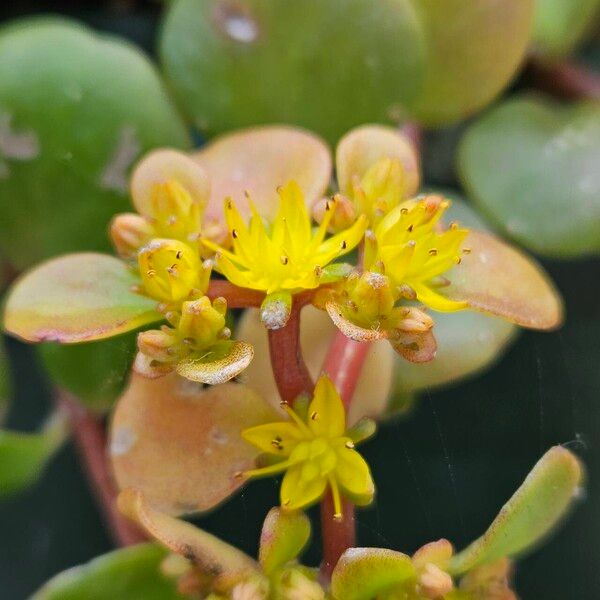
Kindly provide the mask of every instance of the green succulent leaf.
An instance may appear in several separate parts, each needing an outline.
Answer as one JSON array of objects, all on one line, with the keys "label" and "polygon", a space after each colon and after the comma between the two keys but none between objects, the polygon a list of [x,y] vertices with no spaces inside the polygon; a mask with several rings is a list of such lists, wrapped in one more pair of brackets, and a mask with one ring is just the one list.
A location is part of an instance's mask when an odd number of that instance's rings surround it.
[{"label": "green succulent leaf", "polygon": [[70,392],[89,409],[96,412],[104,412],[110,409],[123,390],[136,352],[137,332],[130,332],[113,338],[82,344],[72,344],[46,343],[37,347],[44,367],[54,383]]},{"label": "green succulent leaf", "polygon": [[198,128],[210,134],[261,123],[286,122],[311,129],[333,142],[358,123],[398,121],[413,116],[430,125],[453,122],[487,104],[508,82],[520,64],[528,44],[535,0],[476,0],[465,5],[464,0],[396,0],[374,3],[370,0],[296,0],[291,3],[278,0],[174,0],[169,6],[162,29],[160,52],[163,68],[179,103]]},{"label": "green succulent leaf", "polygon": [[551,58],[558,58],[569,54],[577,45],[594,24],[594,19],[600,8],[600,0],[537,0],[536,5],[533,36],[534,48],[544,55]]},{"label": "green succulent leaf", "polygon": [[462,179],[474,201],[495,226],[527,248],[547,257],[569,258],[600,253],[600,220],[597,210],[600,185],[597,166],[600,160],[600,107],[594,104],[582,103],[563,107],[538,98],[520,97],[501,104],[472,125],[461,142],[459,154],[459,168]]},{"label": "green succulent leaf", "polygon": [[66,255],[43,263],[20,278],[10,291],[5,307],[4,326],[8,332],[29,342],[52,341],[71,343],[97,340],[135,329],[145,324],[162,319],[161,314],[155,311],[156,302],[133,292],[131,287],[140,282],[133,272],[119,259],[107,255],[92,253]]},{"label": "green succulent leaf", "polygon": [[99,35],[75,22],[59,18],[43,17],[11,23],[0,30],[0,203],[3,217],[0,221],[0,250],[14,269],[21,270],[51,256],[72,251],[110,249],[106,231],[112,214],[128,209],[127,184],[129,169],[139,156],[157,146],[189,147],[188,134],[150,61],[134,46],[109,36]]},{"label": "green succulent leaf", "polygon": [[283,511],[279,508],[274,508],[269,511],[262,528],[259,555],[259,561],[264,571],[268,575],[298,556],[310,538],[311,530],[310,519],[302,512]]},{"label": "green succulent leaf", "polygon": [[416,581],[416,571],[409,556],[393,550],[374,548],[351,548],[342,555],[332,574],[331,585],[331,591],[335,600],[371,600],[380,594],[391,590],[395,587]]},{"label": "green succulent leaf", "polygon": [[64,416],[57,413],[51,416],[39,432],[35,433],[28,433],[4,430],[0,430],[0,498],[18,493],[34,483],[42,473],[45,466],[49,460],[61,446],[68,434],[68,428]]},{"label": "green succulent leaf", "polygon": [[575,456],[563,447],[557,446],[550,449],[535,466],[521,486],[503,507],[485,534],[451,559],[448,570],[454,575],[460,575],[480,565],[505,557],[515,557],[530,549],[551,532],[570,507],[582,483],[583,473],[581,464]]},{"label": "green succulent leaf", "polygon": [[29,599],[34,600],[132,600],[136,598],[147,600],[183,600],[185,597],[177,593],[174,581],[168,579],[160,573],[160,564],[168,553],[157,544],[147,543],[114,551],[96,558],[88,563],[62,572],[50,580]]}]

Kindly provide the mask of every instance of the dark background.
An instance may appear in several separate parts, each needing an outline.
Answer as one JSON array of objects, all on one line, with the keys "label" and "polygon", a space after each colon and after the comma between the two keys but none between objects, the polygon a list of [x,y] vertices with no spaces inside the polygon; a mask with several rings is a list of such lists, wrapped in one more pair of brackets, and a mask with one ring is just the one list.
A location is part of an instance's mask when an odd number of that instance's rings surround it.
[{"label": "dark background", "polygon": [[[358,513],[360,544],[395,548],[409,553],[425,542],[447,536],[459,549],[481,533],[542,454],[552,445],[562,443],[580,455],[588,468],[588,490],[568,522],[546,545],[517,564],[516,589],[523,600],[593,600],[600,597],[600,397],[600,260],[575,262],[544,263],[566,298],[568,318],[562,330],[549,334],[524,332],[493,370],[447,390],[423,394],[410,417],[382,428],[376,440],[363,447],[378,486],[378,499],[374,506]],[[68,444],[52,462],[41,481],[22,496],[0,503],[0,599],[23,600],[52,575],[113,548],[84,480],[72,446]],[[14,0],[0,9],[0,22],[22,15],[53,11],[79,18],[97,29],[117,33],[131,39],[152,53],[160,11],[158,2],[39,2]],[[278,481],[268,480],[255,483],[211,515],[198,520],[201,526],[250,552],[256,549],[261,523],[269,507],[277,503]],[[47,411],[50,388],[39,372],[32,350],[10,340],[8,345],[15,372],[15,396],[8,426],[20,429],[32,428]],[[457,130],[428,135],[425,156],[429,184],[456,185],[450,166]],[[305,559],[313,565],[318,559],[319,539],[315,540]]]}]

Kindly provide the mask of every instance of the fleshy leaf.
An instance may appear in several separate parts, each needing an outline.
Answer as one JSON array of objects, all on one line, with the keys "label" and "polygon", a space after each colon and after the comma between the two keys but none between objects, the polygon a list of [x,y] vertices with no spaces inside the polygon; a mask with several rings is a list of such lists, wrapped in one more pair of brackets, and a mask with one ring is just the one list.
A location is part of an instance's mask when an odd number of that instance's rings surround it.
[{"label": "fleshy leaf", "polygon": [[569,54],[580,41],[593,27],[600,8],[600,0],[579,0],[575,3],[571,0],[536,0],[536,6],[533,39],[535,49],[548,57],[555,59]]},{"label": "fleshy leaf", "polygon": [[23,270],[51,257],[71,252],[112,250],[106,230],[112,216],[131,207],[127,191],[130,168],[137,158],[153,148],[164,146],[187,148],[190,144],[188,132],[149,57],[135,45],[115,36],[98,33],[76,21],[58,17],[38,16],[8,23],[0,30],[0,134],[2,140],[0,154],[0,193],[2,212],[0,223],[0,252],[15,269]]},{"label": "fleshy leaf", "polygon": [[258,451],[241,439],[241,429],[277,420],[277,413],[254,392],[244,386],[231,383],[205,389],[200,385],[173,374],[152,380],[134,374],[128,388],[116,405],[110,433],[110,452],[117,483],[121,489],[132,488],[140,490],[152,505],[164,512],[177,515],[209,510],[231,495],[244,482],[243,478],[234,476],[239,472],[253,468]]},{"label": "fleshy leaf", "polygon": [[388,549],[372,548],[351,548],[342,555],[333,572],[331,583],[331,591],[335,600],[371,600],[381,593],[389,590],[393,587],[408,583],[416,578],[415,569],[410,558],[402,553]]},{"label": "fleshy leaf", "polygon": [[450,572],[455,575],[462,574],[478,566],[505,557],[512,557],[522,554],[536,544],[552,530],[566,513],[577,494],[582,483],[583,474],[581,465],[576,457],[563,447],[557,446],[549,450],[534,467],[521,486],[504,506],[484,535],[450,560]]},{"label": "fleshy leaf", "polygon": [[[394,353],[387,341],[373,343],[368,355],[354,395],[348,418],[350,426],[364,416],[378,416],[385,408],[392,380],[392,367]],[[252,344],[255,350],[255,356],[252,362],[240,377],[241,381],[257,392],[273,406],[279,408],[280,398],[271,373],[267,333],[259,318],[257,310],[248,310],[244,314],[236,330],[236,336]],[[338,331],[328,314],[311,306],[307,306],[301,312],[301,343],[306,364],[314,380],[319,376],[322,364],[333,335]]]},{"label": "fleshy leaf", "polygon": [[418,191],[420,182],[419,162],[418,157],[412,144],[398,129],[376,125],[365,125],[352,130],[341,139],[336,150],[336,172],[339,188],[344,193],[348,193],[352,188],[353,177],[363,178],[368,169],[380,160],[385,158],[398,159],[404,168],[405,184],[405,197],[411,197]]},{"label": "fleshy leaf", "polygon": [[425,332],[397,332],[397,336],[390,340],[391,345],[397,353],[410,362],[421,363],[432,361],[435,357],[437,349],[437,344],[433,330],[430,330]]},{"label": "fleshy leaf", "polygon": [[250,363],[254,355],[253,347],[248,343],[240,341],[220,342],[217,356],[213,358],[210,354],[211,349],[207,349],[208,356],[200,358],[188,358],[177,363],[176,370],[179,375],[192,381],[213,385],[225,383],[240,374]]},{"label": "fleshy leaf", "polygon": [[278,126],[266,126],[241,131],[221,136],[205,146],[192,158],[208,172],[211,184],[211,196],[205,215],[205,221],[209,229],[212,224],[223,223],[223,200],[231,196],[243,218],[248,219],[250,215],[250,205],[246,191],[262,217],[274,218],[279,205],[278,187],[295,180],[303,191],[308,208],[325,192],[330,180],[332,170],[330,151],[324,142],[315,135],[298,128]]},{"label": "fleshy leaf", "polygon": [[11,495],[19,492],[36,481],[41,474],[48,461],[62,445],[68,434],[68,429],[65,417],[57,412],[50,417],[41,430],[35,433],[27,433],[14,431],[0,430],[0,497]]},{"label": "fleshy leaf", "polygon": [[184,187],[194,201],[203,205],[207,203],[210,193],[210,181],[204,169],[195,161],[186,154],[172,149],[158,149],[144,157],[136,166],[131,176],[130,189],[134,206],[139,213],[146,216],[152,216],[150,202],[152,195],[152,187],[158,183],[165,183],[170,180],[175,180]]},{"label": "fleshy leaf", "polygon": [[563,309],[561,297],[553,284],[535,260],[490,234],[471,230],[462,247],[469,249],[469,254],[463,255],[461,264],[454,267],[446,276],[450,282],[449,286],[440,288],[439,292],[453,300],[466,301],[471,308],[502,317],[521,326],[536,329],[554,329],[562,323]]},{"label": "fleshy leaf", "polygon": [[137,328],[144,324],[159,320],[163,317],[155,310],[156,302],[132,292],[131,288],[138,280],[122,261],[108,255],[93,253],[83,253],[59,257],[43,263],[17,280],[9,294],[5,310],[4,327],[10,333],[30,342],[53,341],[72,343],[101,339]]},{"label": "fleshy leaf", "polygon": [[259,555],[259,561],[265,573],[269,575],[282,566],[298,557],[300,553],[309,540],[311,532],[311,526],[309,518],[302,512],[284,511],[276,507],[269,511],[262,528]]},{"label": "fleshy leaf", "polygon": [[597,165],[600,161],[600,107],[592,102],[563,105],[531,97],[517,97],[494,108],[470,126],[459,147],[458,164],[462,181],[481,210],[500,231],[536,253],[549,257],[566,258],[600,254],[600,215],[598,211],[598,192],[600,188]]},{"label": "fleshy leaf", "polygon": [[91,410],[101,412],[107,411],[123,391],[136,352],[136,332],[129,333],[111,338],[83,344],[70,344],[46,343],[37,347],[44,367],[54,383],[67,390],[74,395]]},{"label": "fleshy leaf", "polygon": [[236,548],[189,523],[154,509],[141,493],[134,489],[128,489],[119,494],[118,505],[120,510],[139,525],[151,536],[172,551],[184,557],[200,570],[217,578],[214,584],[218,590],[219,584],[224,585],[234,583],[239,579],[258,570],[258,564],[251,558]]},{"label": "fleshy leaf", "polygon": [[116,600],[132,600],[136,598],[147,600],[184,600],[184,596],[177,593],[175,581],[168,579],[160,573],[160,566],[167,554],[165,550],[156,544],[147,543],[113,551],[98,557],[86,564],[69,569],[55,576],[33,595],[30,600]]}]

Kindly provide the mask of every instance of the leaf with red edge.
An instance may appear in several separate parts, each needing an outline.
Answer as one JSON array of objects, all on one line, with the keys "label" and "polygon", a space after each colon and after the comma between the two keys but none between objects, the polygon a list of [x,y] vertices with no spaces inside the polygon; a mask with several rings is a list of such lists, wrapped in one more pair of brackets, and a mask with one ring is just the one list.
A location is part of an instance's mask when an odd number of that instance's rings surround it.
[{"label": "leaf with red edge", "polygon": [[135,274],[119,259],[107,255],[95,253],[83,253],[63,256],[43,263],[17,280],[9,294],[4,315],[4,327],[8,332],[29,342],[52,341],[72,343],[102,339],[135,329],[143,325],[164,318],[156,310],[156,302],[133,292],[131,287],[140,282]]},{"label": "leaf with red edge", "polygon": [[319,137],[299,128],[280,126],[267,126],[252,128],[221,136],[205,146],[193,157],[208,173],[212,190],[205,216],[207,227],[212,223],[223,223],[223,201],[230,196],[244,217],[250,216],[250,206],[244,192],[248,192],[259,213],[265,217],[274,217],[280,204],[276,189],[294,179],[302,188],[308,208],[323,195],[330,182],[332,166],[329,148]]},{"label": "leaf with red edge", "polygon": [[235,476],[238,472],[253,468],[259,452],[240,437],[242,429],[276,420],[279,414],[253,391],[242,385],[230,383],[204,389],[200,385],[172,374],[153,380],[133,374],[129,387],[116,406],[110,433],[110,451],[114,472],[120,489],[131,487],[140,490],[152,505],[164,512],[175,515],[206,511],[216,506],[241,486],[244,480]]},{"label": "leaf with red edge", "polygon": [[548,330],[558,327],[563,319],[563,307],[561,297],[551,281],[536,261],[521,251],[508,245],[495,236],[483,232],[471,231],[462,246],[470,250],[469,254],[463,254],[461,263],[445,275],[450,282],[450,286],[440,288],[439,292],[454,300],[466,301],[471,308],[502,317],[514,323],[528,328]]},{"label": "leaf with red edge", "polygon": [[338,184],[341,191],[345,193],[351,190],[352,181],[355,176],[362,178],[370,167],[382,159],[387,158],[400,160],[404,170],[406,187],[405,192],[406,197],[412,196],[419,190],[420,178],[419,158],[411,141],[397,129],[379,125],[366,125],[354,129],[347,133],[340,141],[336,150],[336,164]]}]

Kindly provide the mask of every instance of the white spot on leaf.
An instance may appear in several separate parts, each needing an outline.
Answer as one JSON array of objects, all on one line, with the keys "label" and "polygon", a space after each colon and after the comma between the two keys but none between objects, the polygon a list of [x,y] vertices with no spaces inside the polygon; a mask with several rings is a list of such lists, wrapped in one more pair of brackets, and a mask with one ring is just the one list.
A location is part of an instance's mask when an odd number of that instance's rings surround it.
[{"label": "white spot on leaf", "polygon": [[137,440],[137,435],[130,426],[124,425],[115,429],[113,432],[110,445],[110,454],[113,456],[121,456],[126,454],[135,444]]},{"label": "white spot on leaf", "polygon": [[118,142],[115,150],[101,174],[100,180],[100,184],[103,188],[123,193],[127,191],[128,187],[128,170],[141,151],[141,146],[137,137],[135,130],[132,126],[127,125],[122,128],[120,133]]}]

